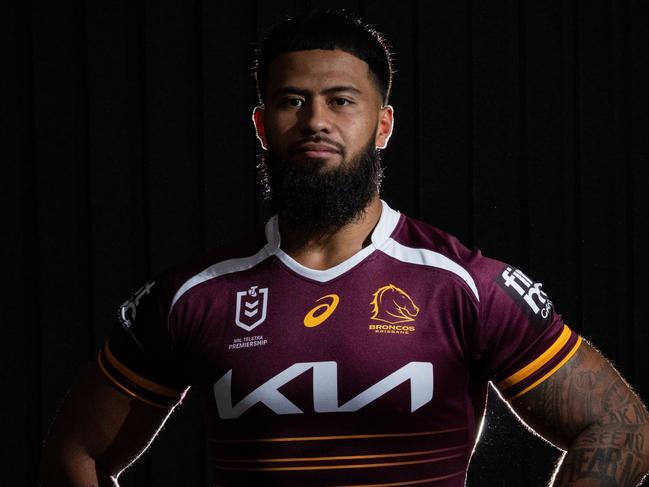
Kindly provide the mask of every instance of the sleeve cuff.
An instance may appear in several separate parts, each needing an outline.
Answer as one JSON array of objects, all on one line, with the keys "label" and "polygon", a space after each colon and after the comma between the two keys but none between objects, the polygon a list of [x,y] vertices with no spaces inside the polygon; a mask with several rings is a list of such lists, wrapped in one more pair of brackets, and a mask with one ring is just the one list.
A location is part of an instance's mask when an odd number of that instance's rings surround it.
[{"label": "sleeve cuff", "polygon": [[130,396],[150,405],[161,408],[169,408],[175,406],[184,396],[187,390],[180,390],[174,389],[160,385],[141,376],[131,370],[119,361],[112,353],[107,342],[97,356],[97,361],[100,368],[108,378],[116,387]]},{"label": "sleeve cuff", "polygon": [[540,355],[535,359],[508,377],[496,383],[497,387],[506,400],[511,400],[519,397],[533,389],[551,376],[563,366],[574,354],[581,344],[582,338],[571,330],[567,325],[564,325],[563,331],[555,341]]}]

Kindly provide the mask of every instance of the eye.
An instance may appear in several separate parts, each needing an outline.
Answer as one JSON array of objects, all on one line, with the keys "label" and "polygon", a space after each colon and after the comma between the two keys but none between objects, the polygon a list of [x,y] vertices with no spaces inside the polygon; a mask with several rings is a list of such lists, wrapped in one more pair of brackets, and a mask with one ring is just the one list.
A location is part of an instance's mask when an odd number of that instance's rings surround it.
[{"label": "eye", "polygon": [[293,108],[299,108],[303,105],[304,101],[302,99],[298,98],[287,98],[282,101],[282,105],[286,107]]},{"label": "eye", "polygon": [[337,106],[346,106],[352,104],[353,102],[345,98],[339,98],[341,97],[333,99],[333,103]]}]

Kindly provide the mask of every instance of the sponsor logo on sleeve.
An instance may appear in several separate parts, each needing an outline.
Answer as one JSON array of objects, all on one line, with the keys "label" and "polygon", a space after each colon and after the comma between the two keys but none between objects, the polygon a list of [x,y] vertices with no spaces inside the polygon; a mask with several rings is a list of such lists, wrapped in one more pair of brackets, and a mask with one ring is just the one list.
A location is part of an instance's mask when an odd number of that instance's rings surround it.
[{"label": "sponsor logo on sleeve", "polygon": [[236,325],[247,331],[251,331],[265,321],[267,313],[268,299],[268,288],[259,288],[259,286],[252,286],[246,291],[237,292],[235,321]]},{"label": "sponsor logo on sleeve", "polygon": [[552,303],[548,296],[542,289],[542,283],[535,283],[520,270],[509,266],[506,266],[498,277],[497,282],[502,289],[516,301],[534,325],[539,326],[545,325],[552,312]]},{"label": "sponsor logo on sleeve", "polygon": [[122,326],[125,330],[129,331],[137,314],[137,309],[140,304],[141,299],[145,296],[148,295],[155,284],[155,281],[151,281],[138,290],[132,297],[121,305],[119,311],[119,320]]},{"label": "sponsor logo on sleeve", "polygon": [[133,332],[132,328],[135,319],[137,315],[137,311],[142,298],[150,294],[152,289],[155,284],[155,281],[150,281],[133,294],[131,298],[123,303],[119,308],[118,313],[118,320],[123,329],[130,335],[138,346],[142,349],[142,346]]},{"label": "sponsor logo on sleeve", "polygon": [[323,303],[316,306],[309,311],[305,316],[303,322],[305,327],[311,328],[316,327],[328,319],[336,309],[340,300],[339,296],[335,294],[328,294],[318,299],[316,302],[324,301]]},{"label": "sponsor logo on sleeve", "polygon": [[393,284],[389,284],[380,288],[373,293],[373,298],[370,303],[371,309],[371,320],[381,322],[369,324],[369,329],[377,333],[402,334],[408,334],[415,331],[415,326],[403,324],[413,322],[419,313],[419,308],[408,294],[403,290]]}]

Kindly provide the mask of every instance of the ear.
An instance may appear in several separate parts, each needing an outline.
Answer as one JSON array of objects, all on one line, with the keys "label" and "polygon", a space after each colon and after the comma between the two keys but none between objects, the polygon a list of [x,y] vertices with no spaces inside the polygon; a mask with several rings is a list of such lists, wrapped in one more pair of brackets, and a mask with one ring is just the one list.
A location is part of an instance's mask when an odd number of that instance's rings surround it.
[{"label": "ear", "polygon": [[252,119],[256,132],[256,136],[264,150],[267,150],[266,134],[265,130],[264,119],[264,107],[261,105],[258,106],[253,109]]},{"label": "ear", "polygon": [[386,105],[380,109],[379,121],[375,138],[375,145],[377,149],[385,149],[392,134],[394,123],[394,110],[392,106]]}]

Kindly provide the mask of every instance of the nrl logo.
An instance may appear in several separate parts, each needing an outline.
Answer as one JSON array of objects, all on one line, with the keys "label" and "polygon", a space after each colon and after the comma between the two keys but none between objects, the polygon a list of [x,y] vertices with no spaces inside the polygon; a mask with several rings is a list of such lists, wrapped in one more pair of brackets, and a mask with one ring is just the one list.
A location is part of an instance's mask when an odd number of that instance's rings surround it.
[{"label": "nrl logo", "polygon": [[246,291],[237,292],[237,301],[235,319],[235,324],[249,332],[264,322],[266,318],[268,298],[268,288],[258,288],[258,286],[252,286]]},{"label": "nrl logo", "polygon": [[372,311],[371,319],[386,322],[384,323],[394,324],[408,322],[412,322],[419,312],[419,308],[415,304],[408,294],[401,289],[392,284],[389,284],[378,289],[373,295],[373,300],[371,301]]}]

